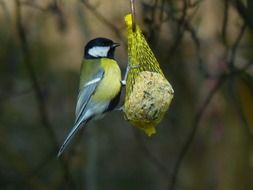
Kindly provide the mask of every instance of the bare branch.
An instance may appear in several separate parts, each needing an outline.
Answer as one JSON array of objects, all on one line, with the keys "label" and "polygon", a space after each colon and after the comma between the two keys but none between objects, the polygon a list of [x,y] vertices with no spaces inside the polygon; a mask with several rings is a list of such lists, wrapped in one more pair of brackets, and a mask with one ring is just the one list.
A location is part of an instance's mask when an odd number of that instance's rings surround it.
[{"label": "bare branch", "polygon": [[135,0],[130,0],[130,4],[132,17],[132,21],[133,23],[132,24],[133,28],[133,32],[137,31],[136,30],[136,20],[135,5]]},{"label": "bare branch", "polygon": [[19,2],[22,4],[20,5],[22,5],[31,7],[37,9],[41,11],[47,11],[48,10],[46,6],[46,8],[44,7],[42,7],[38,5],[34,2],[28,1]]},{"label": "bare branch", "polygon": [[[236,84],[235,77],[239,76],[238,75],[234,75],[236,76],[230,78],[230,82],[229,84],[232,101],[234,102],[233,105],[235,108],[242,123],[244,125],[248,135],[252,137],[252,133],[250,132],[250,128],[251,128],[248,123],[243,112],[243,110],[241,102],[239,97],[240,97],[238,88],[238,84]],[[242,79],[241,82],[244,82]],[[247,85],[246,83],[245,85]]]},{"label": "bare branch", "polygon": [[17,21],[17,25],[18,35],[20,40],[21,50],[23,54],[23,61],[28,72],[31,84],[36,96],[38,109],[40,113],[41,121],[43,125],[47,130],[49,134],[53,144],[56,145],[55,147],[57,150],[57,142],[47,115],[47,111],[46,109],[44,96],[36,74],[33,66],[31,62],[31,58],[27,40],[24,27],[22,23],[21,9],[21,5],[19,1],[20,0],[15,0],[16,4]]},{"label": "bare branch", "polygon": [[228,8],[229,4],[228,1],[230,0],[224,0],[224,13],[222,25],[222,39],[224,44],[226,45],[227,43],[226,34],[227,36],[227,26],[229,17],[228,16]]},{"label": "bare branch", "polygon": [[174,190],[177,179],[177,176],[182,162],[189,148],[192,143],[198,128],[200,122],[203,115],[204,114],[207,107],[212,99],[214,95],[219,89],[227,78],[228,77],[235,74],[235,72],[240,72],[246,69],[250,66],[251,66],[251,62],[247,65],[241,70],[234,70],[234,61],[236,54],[237,49],[239,44],[246,29],[247,24],[243,24],[239,33],[231,49],[231,55],[228,59],[228,66],[230,66],[230,72],[226,74],[226,73],[223,74],[218,77],[216,84],[212,90],[210,92],[203,103],[196,115],[194,119],[192,129],[189,134],[180,152],[174,168],[174,173],[172,181],[169,187],[170,190]]},{"label": "bare branch", "polygon": [[210,91],[199,110],[197,112],[193,121],[192,127],[190,132],[186,139],[185,143],[183,143],[183,145],[180,151],[173,170],[172,180],[170,184],[168,189],[171,190],[173,190],[175,187],[177,180],[179,170],[184,158],[190,147],[193,142],[193,140],[195,136],[201,120],[207,108],[214,96],[220,88],[225,81],[226,77],[225,75],[222,75],[217,81],[214,87]]},{"label": "bare branch", "polygon": [[248,11],[247,7],[244,5],[242,1],[238,0],[230,0],[237,11],[241,17],[247,25],[248,26],[252,29],[253,29],[253,19],[251,14],[250,11]]},{"label": "bare branch", "polygon": [[241,27],[238,35],[231,49],[231,51],[230,55],[228,59],[228,65],[232,71],[233,69],[234,71],[234,63],[237,52],[238,47],[245,31],[247,27],[246,23],[244,23]]},{"label": "bare branch", "polygon": [[117,37],[121,39],[122,37],[120,30],[113,24],[108,20],[100,13],[95,9],[97,8],[92,5],[86,0],[81,0],[80,2],[89,10],[93,13],[95,17],[103,23],[104,23],[104,25],[110,28],[114,33]]},{"label": "bare branch", "polygon": [[[50,123],[47,111],[46,102],[44,95],[34,68],[31,61],[31,57],[28,43],[27,38],[25,31],[26,31],[23,24],[22,23],[21,4],[19,0],[15,0],[16,6],[16,24],[18,32],[18,36],[20,41],[21,50],[23,55],[23,62],[28,73],[29,77],[33,90],[34,90],[38,109],[41,122],[43,126],[47,132],[52,143],[54,153],[55,152],[56,153],[58,149],[58,144],[51,123]],[[67,165],[69,164],[65,161],[61,160],[62,170],[63,168],[66,183],[73,188],[73,183],[70,177]]]}]

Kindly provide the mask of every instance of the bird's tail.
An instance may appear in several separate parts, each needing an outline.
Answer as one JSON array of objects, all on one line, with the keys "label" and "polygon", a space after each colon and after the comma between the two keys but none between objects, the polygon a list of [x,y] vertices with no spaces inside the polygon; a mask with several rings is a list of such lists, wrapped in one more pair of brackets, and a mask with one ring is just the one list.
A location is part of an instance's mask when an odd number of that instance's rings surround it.
[{"label": "bird's tail", "polygon": [[88,120],[84,120],[86,121],[80,121],[76,123],[69,133],[62,145],[57,155],[58,159],[59,158],[69,144],[70,142],[78,131],[80,130],[82,126],[86,124]]}]

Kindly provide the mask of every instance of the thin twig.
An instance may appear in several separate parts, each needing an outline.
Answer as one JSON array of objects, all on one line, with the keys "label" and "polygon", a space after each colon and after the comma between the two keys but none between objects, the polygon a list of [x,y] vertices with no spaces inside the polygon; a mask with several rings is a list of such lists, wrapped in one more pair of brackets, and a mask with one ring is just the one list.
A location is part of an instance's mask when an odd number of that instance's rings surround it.
[{"label": "thin twig", "polygon": [[38,10],[43,11],[47,11],[48,9],[49,8],[45,8],[40,6],[36,4],[34,3],[36,2],[25,1],[24,2],[20,2],[21,4],[22,5],[37,9]]},{"label": "thin twig", "polygon": [[239,14],[246,24],[248,26],[252,29],[253,29],[253,21],[252,16],[250,11],[248,11],[247,6],[246,8],[242,1],[238,0],[233,0],[231,1],[233,5]]},{"label": "thin twig", "polygon": [[[135,131],[135,136],[138,141],[138,143],[140,147],[140,149],[145,156],[144,157],[153,164],[155,168],[160,172],[161,176],[166,178],[171,178],[173,176],[172,172],[168,169],[166,165],[161,162],[150,150],[145,144],[143,141],[142,137],[140,136],[138,131]],[[181,184],[177,186],[185,190],[190,190],[190,188],[185,186]]]},{"label": "thin twig", "polygon": [[6,22],[7,23],[9,24],[11,21],[11,16],[8,10],[5,2],[4,1],[0,1],[0,5],[4,12],[6,16],[6,20],[5,18]]},{"label": "thin twig", "polygon": [[187,138],[180,151],[173,170],[172,180],[170,184],[168,189],[171,190],[173,190],[175,187],[177,180],[179,170],[183,160],[191,145],[195,136],[200,123],[201,119],[205,112],[208,106],[216,93],[220,88],[224,82],[226,78],[225,74],[224,76],[223,74],[217,81],[215,85],[211,90],[205,99],[202,105],[196,114],[196,115],[193,121],[192,128]]},{"label": "thin twig", "polygon": [[160,25],[160,27],[162,23],[164,18],[162,17],[164,17],[165,5],[166,1],[164,0],[162,0],[161,4],[161,8],[159,17]]},{"label": "thin twig", "polygon": [[[189,32],[191,36],[191,40],[192,40],[195,46],[197,56],[197,60],[199,67],[201,70],[202,71],[203,71],[205,76],[209,75],[208,74],[208,73],[204,67],[202,59],[203,59],[201,55],[201,45],[199,37],[198,38],[197,33],[193,27],[190,23],[189,21],[185,20],[184,23],[184,32]],[[177,45],[175,44],[176,45],[172,45],[172,47],[170,51],[171,51],[171,53],[175,50]],[[179,20],[175,18],[170,18],[175,22],[179,22]],[[182,41],[181,40],[183,36],[181,36],[181,39],[178,41]],[[175,47],[173,49],[173,47],[173,46]]]},{"label": "thin twig", "polygon": [[132,23],[133,29],[132,27],[134,33],[136,30],[136,13],[135,9],[136,11],[135,6],[135,0],[130,0],[131,13],[132,17]]},{"label": "thin twig", "polygon": [[227,26],[229,17],[228,16],[228,8],[229,4],[228,1],[230,0],[224,0],[224,13],[222,25],[222,39],[224,44],[226,45],[227,43],[226,34],[227,36]]},{"label": "thin twig", "polygon": [[141,149],[146,156],[145,157],[149,159],[149,161],[164,175],[162,176],[167,176],[168,172],[169,174],[167,167],[163,165],[163,163],[158,160],[155,156],[155,155],[151,153],[147,147],[145,145],[141,137],[138,132],[135,132],[135,136],[138,141],[139,146],[140,144]]},{"label": "thin twig", "polygon": [[[46,102],[43,93],[42,89],[39,82],[34,68],[31,61],[31,57],[28,43],[27,38],[25,31],[26,31],[23,24],[22,24],[21,3],[19,0],[15,0],[16,6],[16,23],[18,32],[18,36],[20,41],[21,49],[23,56],[23,62],[28,73],[31,84],[34,91],[40,118],[41,122],[43,126],[47,132],[52,143],[51,143],[53,147],[53,151],[57,152],[58,148],[58,144],[54,133],[53,128],[49,120],[49,119],[46,106]],[[68,167],[67,168],[68,163],[66,161],[62,160],[60,162],[63,170],[66,183],[73,188],[74,188],[73,183],[69,174]]]},{"label": "thin twig", "polygon": [[154,49],[155,47],[156,46],[158,41],[156,33],[157,34],[159,32],[160,28],[158,28],[162,25],[158,26],[160,25],[156,23],[156,15],[159,9],[157,8],[159,5],[158,0],[155,0],[152,6],[149,6],[150,11],[151,15],[150,13],[150,19],[146,19],[147,23],[148,31],[149,31],[147,36],[146,36],[148,41],[153,47]]},{"label": "thin twig", "polygon": [[122,36],[120,30],[113,24],[108,20],[100,13],[96,10],[96,7],[95,7],[88,2],[86,1],[88,0],[81,0],[81,3],[89,10],[93,13],[95,17],[103,23],[104,23],[104,25],[111,29],[114,33],[119,39],[122,39]]},{"label": "thin twig", "polygon": [[21,49],[23,56],[23,61],[28,72],[31,84],[36,96],[38,109],[40,113],[40,118],[43,125],[47,130],[51,140],[54,145],[57,144],[54,133],[52,129],[47,115],[47,111],[46,109],[44,96],[36,74],[33,66],[31,62],[31,57],[30,53],[26,36],[24,27],[22,23],[21,8],[21,4],[19,0],[15,0],[16,2],[17,23],[17,25],[18,34],[21,44]]},{"label": "thin twig", "polygon": [[246,31],[247,25],[245,22],[241,27],[241,28],[237,37],[231,49],[230,57],[228,59],[228,65],[232,71],[233,69],[234,71],[234,63],[237,51],[238,48],[244,33]]},{"label": "thin twig", "polygon": [[[243,110],[240,99],[239,97],[240,97],[238,88],[238,84],[234,84],[236,83],[235,78],[239,75],[232,75],[232,78],[231,76],[229,85],[230,89],[230,92],[233,104],[232,104],[235,108],[242,123],[245,127],[248,135],[252,137],[252,135],[250,131],[250,127],[247,121],[243,112]],[[243,82],[245,81],[241,81],[239,82]],[[238,80],[240,80],[239,78]],[[244,85],[246,85],[245,83]]]},{"label": "thin twig", "polygon": [[238,114],[239,115],[242,122],[246,127],[248,130],[249,128],[249,127],[245,117],[242,110],[240,102],[238,99],[239,95],[238,94],[238,90],[233,89],[235,88],[235,86],[234,81],[235,77],[239,75],[241,72],[245,72],[251,65],[252,67],[252,62],[250,62],[247,64],[246,64],[244,68],[240,69],[235,69],[234,65],[235,59],[240,42],[247,27],[247,25],[248,24],[244,23],[241,28],[239,33],[236,39],[234,44],[231,49],[231,56],[229,57],[228,64],[229,65],[231,70],[230,84],[230,89],[232,93],[233,102],[236,110],[237,110]]},{"label": "thin twig", "polygon": [[190,0],[188,0],[188,7],[193,8],[194,8],[200,4],[203,0],[197,0],[194,2],[193,2]]},{"label": "thin twig", "polygon": [[239,44],[246,29],[247,25],[244,23],[242,26],[240,31],[231,49],[231,55],[228,59],[228,66],[230,66],[230,71],[228,74],[224,74],[220,75],[215,86],[210,92],[208,95],[199,111],[198,111],[194,120],[192,130],[191,130],[189,135],[180,152],[174,168],[174,172],[173,179],[170,186],[169,187],[170,190],[173,190],[175,186],[177,179],[178,173],[182,162],[189,148],[192,143],[199,125],[201,119],[206,109],[215,93],[219,90],[220,86],[222,85],[229,75],[234,74],[234,61]]},{"label": "thin twig", "polygon": [[187,13],[188,5],[186,0],[183,0],[183,5],[182,16],[178,19],[177,20],[178,23],[177,28],[176,34],[177,34],[175,41],[174,40],[172,47],[171,45],[170,54],[171,56],[175,51],[180,43],[184,35],[185,30],[185,26]]}]

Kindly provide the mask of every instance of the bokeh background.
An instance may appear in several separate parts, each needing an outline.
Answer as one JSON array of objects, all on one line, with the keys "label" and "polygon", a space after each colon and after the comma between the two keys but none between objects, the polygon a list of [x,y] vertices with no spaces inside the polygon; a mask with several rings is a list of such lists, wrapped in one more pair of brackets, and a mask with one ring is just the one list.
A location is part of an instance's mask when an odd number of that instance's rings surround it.
[{"label": "bokeh background", "polygon": [[167,78],[174,87],[175,95],[170,108],[157,130],[157,134],[148,138],[143,132],[126,122],[121,112],[114,112],[106,115],[103,119],[91,123],[84,129],[60,159],[56,157],[58,149],[73,124],[76,98],[78,91],[79,69],[83,54],[84,44],[92,38],[100,36],[110,38],[122,44],[117,50],[116,57],[124,74],[127,62],[127,53],[124,17],[130,10],[129,0],[0,0],[0,189],[21,189],[52,190],[56,189],[117,190],[247,190],[253,189],[253,69],[253,4],[251,0],[136,0],[136,17]]}]

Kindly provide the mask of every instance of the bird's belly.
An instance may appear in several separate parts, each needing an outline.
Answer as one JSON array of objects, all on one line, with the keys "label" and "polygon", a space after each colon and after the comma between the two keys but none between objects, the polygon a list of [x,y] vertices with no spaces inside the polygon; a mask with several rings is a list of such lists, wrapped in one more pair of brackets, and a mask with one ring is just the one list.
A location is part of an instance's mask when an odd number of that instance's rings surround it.
[{"label": "bird's belly", "polygon": [[109,101],[116,97],[120,91],[121,86],[120,82],[121,78],[121,73],[119,68],[117,64],[115,67],[111,67],[105,71],[104,77],[100,84],[98,86],[96,90],[96,92],[93,96],[93,99],[99,101]]},{"label": "bird's belly", "polygon": [[94,120],[102,118],[104,115],[104,110],[106,110],[109,105],[109,102],[95,102],[97,103],[92,102],[87,106],[91,108],[89,109],[88,109],[84,116],[84,118],[91,118],[92,116],[92,120]]}]

